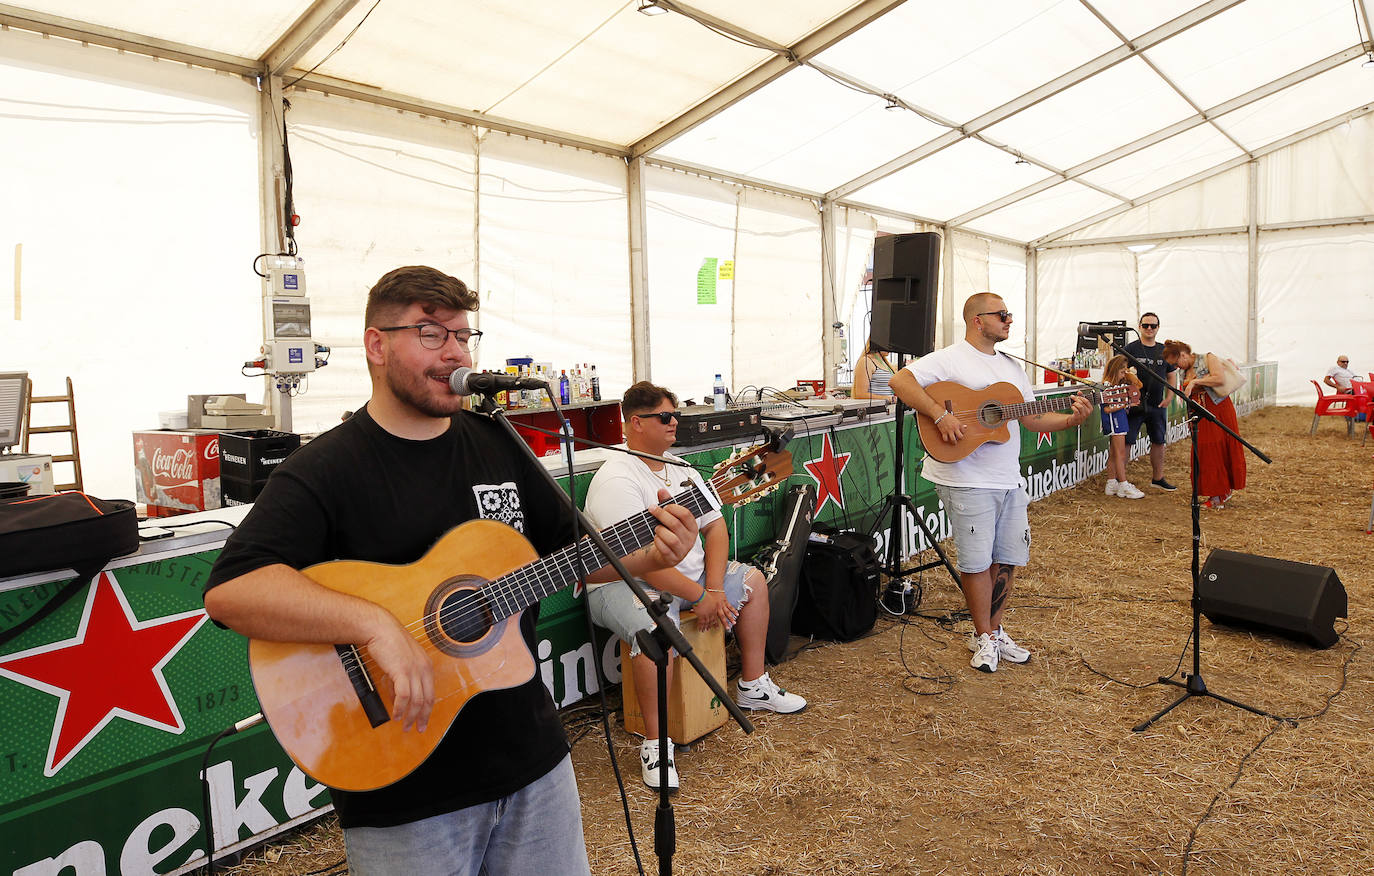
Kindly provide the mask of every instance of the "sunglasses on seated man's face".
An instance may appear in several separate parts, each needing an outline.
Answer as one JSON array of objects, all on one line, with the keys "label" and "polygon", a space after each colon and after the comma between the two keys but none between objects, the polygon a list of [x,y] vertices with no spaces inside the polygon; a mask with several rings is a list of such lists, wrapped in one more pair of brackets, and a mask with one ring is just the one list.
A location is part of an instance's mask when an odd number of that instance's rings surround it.
[{"label": "sunglasses on seated man's face", "polygon": [[673,420],[678,418],[678,414],[674,411],[667,411],[636,415],[633,416],[645,419],[657,419],[662,425],[667,425]]}]

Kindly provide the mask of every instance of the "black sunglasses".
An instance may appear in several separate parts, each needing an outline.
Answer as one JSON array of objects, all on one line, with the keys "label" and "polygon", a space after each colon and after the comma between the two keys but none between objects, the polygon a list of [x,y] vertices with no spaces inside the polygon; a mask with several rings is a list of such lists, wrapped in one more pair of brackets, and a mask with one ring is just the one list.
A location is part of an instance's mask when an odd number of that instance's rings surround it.
[{"label": "black sunglasses", "polygon": [[1010,311],[1004,310],[997,311],[976,313],[977,316],[990,315],[998,316],[1003,323],[1009,322],[1013,315]]},{"label": "black sunglasses", "polygon": [[1141,328],[1152,328],[1156,329],[1159,327],[1159,323],[1145,323],[1143,322],[1139,324]]},{"label": "black sunglasses", "polygon": [[633,416],[640,418],[653,418],[658,420],[661,424],[666,425],[678,418],[678,414],[673,411],[668,411],[637,415]]}]

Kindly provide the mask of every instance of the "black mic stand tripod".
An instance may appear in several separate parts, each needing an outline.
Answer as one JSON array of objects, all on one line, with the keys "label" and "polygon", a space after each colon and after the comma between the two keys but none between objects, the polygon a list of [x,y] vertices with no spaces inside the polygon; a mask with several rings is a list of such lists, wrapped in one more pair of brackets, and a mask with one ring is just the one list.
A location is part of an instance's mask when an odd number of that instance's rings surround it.
[{"label": "black mic stand tripod", "polygon": [[[1131,728],[1135,732],[1142,732],[1173,709],[1194,697],[1207,697],[1264,717],[1280,720],[1277,716],[1209,690],[1201,674],[1200,661],[1200,626],[1201,608],[1200,585],[1200,549],[1201,543],[1200,506],[1197,485],[1199,470],[1196,424],[1190,430],[1192,561],[1191,571],[1192,579],[1191,605],[1192,613],[1192,673],[1183,672],[1183,682],[1171,677],[1158,677],[1160,683],[1183,688],[1183,694],[1162,710]],[[1273,463],[1271,458],[1234,432],[1203,406],[1163,379],[1158,378],[1166,390],[1183,400],[1190,419],[1194,417],[1208,420],[1267,464]],[[1102,340],[1136,367],[1138,374],[1145,374],[1147,367],[1114,341],[1110,332],[1094,332]]]},{"label": "black mic stand tripod", "polygon": [[676,848],[675,818],[667,782],[667,664],[673,650],[686,659],[745,733],[752,733],[755,727],[720,683],[708,670],[677,627],[667,619],[667,609],[671,602],[671,593],[651,598],[626,568],[598,531],[585,517],[576,505],[573,463],[573,438],[551,389],[544,386],[555,414],[564,425],[563,444],[567,461],[569,492],[564,492],[505,415],[505,411],[494,402],[495,391],[477,393],[482,397],[477,410],[491,417],[523,452],[572,514],[574,544],[578,546],[577,573],[580,584],[586,593],[586,570],[600,568],[603,564],[591,556],[583,557],[582,531],[597,551],[611,565],[637,598],[646,608],[655,626],[652,633],[640,632],[637,637],[641,650],[655,662],[657,682],[657,712],[659,724],[659,802],[655,814],[655,852],[659,859],[659,876],[671,876],[673,855]]},{"label": "black mic stand tripod", "polygon": [[[894,482],[893,491],[885,499],[868,533],[871,538],[890,511],[890,528],[888,541],[880,571],[889,578],[882,599],[891,593],[905,593],[904,580],[909,575],[943,565],[948,571],[956,586],[960,588],[960,576],[940,546],[938,533],[933,532],[917,509],[911,496],[905,492],[904,443],[906,405],[894,394],[896,401],[894,425],[895,439],[893,470]],[[906,522],[909,514],[939,558],[913,567],[902,568],[902,550],[906,543]],[[899,374],[906,364],[906,354],[898,352],[896,370]],[[903,614],[908,609],[902,596]]]}]

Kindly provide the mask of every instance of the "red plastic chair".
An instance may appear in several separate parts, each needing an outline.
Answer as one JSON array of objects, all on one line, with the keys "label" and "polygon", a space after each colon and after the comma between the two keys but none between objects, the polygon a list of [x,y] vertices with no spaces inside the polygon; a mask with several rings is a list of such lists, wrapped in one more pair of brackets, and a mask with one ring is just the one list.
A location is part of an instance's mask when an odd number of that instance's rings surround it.
[{"label": "red plastic chair", "polygon": [[1371,375],[1371,381],[1352,380],[1352,392],[1358,406],[1357,415],[1363,414],[1366,428],[1362,439],[1362,445],[1367,443],[1370,432],[1374,430],[1374,375]]},{"label": "red plastic chair", "polygon": [[1348,435],[1353,436],[1353,419],[1368,403],[1362,406],[1360,401],[1355,395],[1339,394],[1328,395],[1324,393],[1321,384],[1314,380],[1310,380],[1318,395],[1309,435],[1315,435],[1320,418],[1324,416],[1342,417],[1346,419]]}]

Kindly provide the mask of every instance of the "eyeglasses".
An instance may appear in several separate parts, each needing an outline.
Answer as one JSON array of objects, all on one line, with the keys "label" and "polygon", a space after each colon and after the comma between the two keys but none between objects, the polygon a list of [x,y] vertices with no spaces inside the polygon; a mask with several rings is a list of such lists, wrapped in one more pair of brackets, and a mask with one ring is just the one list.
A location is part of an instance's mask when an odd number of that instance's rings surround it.
[{"label": "eyeglasses", "polygon": [[461,329],[450,329],[434,323],[386,327],[379,327],[378,331],[387,332],[409,329],[417,329],[422,347],[433,350],[441,349],[447,342],[448,336],[452,334],[460,347],[466,351],[471,351],[477,347],[484,332],[465,328]]},{"label": "eyeglasses", "polygon": [[1349,360],[1347,359],[1339,359],[1337,364],[1344,365],[1348,364]]},{"label": "eyeglasses", "polygon": [[1159,323],[1145,323],[1141,322],[1139,326],[1143,329],[1159,329]]},{"label": "eyeglasses", "polygon": [[1004,323],[1010,322],[1013,316],[1012,312],[1005,310],[1001,310],[997,311],[976,313],[977,316],[990,315],[998,316],[1000,320]]},{"label": "eyeglasses", "polygon": [[678,419],[678,414],[674,411],[666,411],[632,416],[643,419],[651,418],[656,419],[663,425],[667,425],[674,420]]}]

